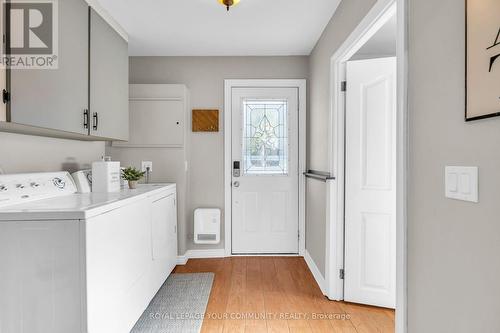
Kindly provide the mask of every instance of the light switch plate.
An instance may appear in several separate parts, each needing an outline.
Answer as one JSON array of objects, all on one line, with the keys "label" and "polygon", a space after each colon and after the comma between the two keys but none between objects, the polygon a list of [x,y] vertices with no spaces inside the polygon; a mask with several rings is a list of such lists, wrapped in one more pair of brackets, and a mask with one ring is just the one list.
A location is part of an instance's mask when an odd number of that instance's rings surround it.
[{"label": "light switch plate", "polygon": [[445,169],[445,194],[447,198],[471,202],[478,203],[478,167],[447,166]]}]

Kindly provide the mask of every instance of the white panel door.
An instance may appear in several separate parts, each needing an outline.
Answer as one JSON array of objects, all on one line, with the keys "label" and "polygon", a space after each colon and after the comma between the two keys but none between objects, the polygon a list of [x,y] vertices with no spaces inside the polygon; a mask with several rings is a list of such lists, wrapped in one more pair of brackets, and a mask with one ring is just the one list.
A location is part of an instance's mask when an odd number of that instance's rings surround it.
[{"label": "white panel door", "polygon": [[346,301],[391,308],[395,308],[396,254],[396,141],[396,57],[347,62],[346,137],[345,232],[345,286],[344,297]]},{"label": "white panel door", "polygon": [[298,98],[298,88],[232,88],[232,159],[233,163],[232,186],[232,254],[298,254]]}]

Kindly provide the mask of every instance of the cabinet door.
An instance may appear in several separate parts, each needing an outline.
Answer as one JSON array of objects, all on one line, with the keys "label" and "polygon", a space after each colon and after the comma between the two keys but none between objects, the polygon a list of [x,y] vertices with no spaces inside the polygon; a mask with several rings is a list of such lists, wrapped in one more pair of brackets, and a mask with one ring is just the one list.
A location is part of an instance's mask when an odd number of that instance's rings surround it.
[{"label": "cabinet door", "polygon": [[88,107],[88,4],[83,0],[66,0],[58,2],[58,12],[59,64],[58,69],[33,69],[11,70],[10,75],[10,90],[11,94],[10,113],[10,120],[15,123],[82,134],[88,134],[88,128],[84,128],[84,112]]},{"label": "cabinet door", "polygon": [[184,139],[184,129],[183,125],[184,115],[184,101],[142,100],[134,100],[129,103],[130,109],[130,119],[131,123],[130,130],[130,140],[125,143],[117,143],[116,146],[140,147],[182,147]]},{"label": "cabinet door", "polygon": [[129,138],[128,142],[113,142],[113,146],[121,147],[168,148],[181,148],[185,145],[184,138],[187,124],[188,94],[187,88],[183,85],[175,84],[130,84],[129,89],[129,95],[130,99],[129,108],[130,115]]},{"label": "cabinet door", "polygon": [[128,43],[97,13],[91,8],[90,19],[90,111],[92,120],[90,134],[99,137],[120,140],[128,140],[129,124],[128,97]]},{"label": "cabinet door", "polygon": [[[153,263],[152,286],[155,292],[159,289],[175,266],[177,253],[176,220],[176,206],[175,193],[157,200],[152,203],[152,249]],[[172,248],[175,246],[175,254]]]},{"label": "cabinet door", "polygon": [[[6,89],[6,69],[4,65],[0,63],[0,95],[2,95],[4,89]],[[5,22],[4,17],[4,8],[3,3],[0,7],[0,36],[3,36],[5,30],[4,26]],[[6,121],[6,105],[3,101],[3,97],[0,97],[0,122]],[[4,40],[0,45],[0,55],[4,55],[5,45]]]}]

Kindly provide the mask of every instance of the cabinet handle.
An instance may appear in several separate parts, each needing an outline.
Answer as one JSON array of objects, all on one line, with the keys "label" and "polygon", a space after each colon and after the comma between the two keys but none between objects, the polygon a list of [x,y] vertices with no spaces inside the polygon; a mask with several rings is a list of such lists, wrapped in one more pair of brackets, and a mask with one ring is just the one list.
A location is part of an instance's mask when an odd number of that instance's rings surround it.
[{"label": "cabinet handle", "polygon": [[4,104],[7,104],[10,100],[10,93],[5,89],[3,89],[2,92],[2,100]]},{"label": "cabinet handle", "polygon": [[98,113],[96,112],[94,113],[93,114],[93,130],[96,131],[97,131],[98,127]]},{"label": "cabinet handle", "polygon": [[89,121],[89,111],[90,110],[86,109],[84,111],[84,121],[83,123],[84,129],[88,129]]}]

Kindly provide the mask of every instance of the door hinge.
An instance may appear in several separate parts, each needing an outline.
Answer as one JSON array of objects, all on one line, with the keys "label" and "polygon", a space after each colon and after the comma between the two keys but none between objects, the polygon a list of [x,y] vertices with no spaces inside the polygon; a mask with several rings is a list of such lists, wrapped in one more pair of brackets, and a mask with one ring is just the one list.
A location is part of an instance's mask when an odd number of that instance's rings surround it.
[{"label": "door hinge", "polygon": [[342,81],[341,84],[341,90],[342,92],[346,92],[347,88],[347,83],[346,81]]},{"label": "door hinge", "polygon": [[339,278],[343,280],[345,276],[345,272],[344,269],[340,269],[339,272]]},{"label": "door hinge", "polygon": [[10,93],[5,89],[3,89],[2,92],[2,100],[4,104],[7,104],[10,100]]}]

